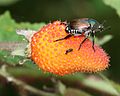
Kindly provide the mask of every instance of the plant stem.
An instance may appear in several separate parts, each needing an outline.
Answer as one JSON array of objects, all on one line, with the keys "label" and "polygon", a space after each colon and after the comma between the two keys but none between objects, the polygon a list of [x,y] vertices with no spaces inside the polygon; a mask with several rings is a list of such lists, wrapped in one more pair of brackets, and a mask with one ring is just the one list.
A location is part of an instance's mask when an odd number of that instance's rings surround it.
[{"label": "plant stem", "polygon": [[9,74],[6,70],[6,68],[4,64],[0,69],[0,75],[7,79],[9,81],[14,83],[18,86],[20,86],[26,90],[38,95],[47,96],[59,96],[59,95],[51,93],[45,92],[41,90],[35,88],[29,85],[22,81],[15,78]]},{"label": "plant stem", "polygon": [[11,51],[17,48],[23,47],[24,48],[26,44],[27,43],[19,42],[0,42],[0,50],[4,50]]}]

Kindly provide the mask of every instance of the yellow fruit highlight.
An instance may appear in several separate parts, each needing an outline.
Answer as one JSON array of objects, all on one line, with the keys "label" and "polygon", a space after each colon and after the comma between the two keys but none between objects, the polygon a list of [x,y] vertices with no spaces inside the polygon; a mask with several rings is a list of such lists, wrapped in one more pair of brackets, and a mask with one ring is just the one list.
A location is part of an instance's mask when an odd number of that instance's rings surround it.
[{"label": "yellow fruit highlight", "polygon": [[[59,41],[53,42],[56,40],[64,37],[67,35],[68,35],[65,31],[65,27],[67,27],[63,24],[60,24],[63,22],[58,21],[54,21],[56,22],[50,23],[42,28],[36,33],[33,36],[31,40],[31,57],[34,62],[42,69],[45,71],[50,72],[54,74],[60,75],[62,76],[66,74],[70,74],[76,72],[96,72],[104,70],[109,67],[109,57],[103,50],[103,49],[96,45],[94,46],[95,48],[95,53],[92,47],[92,42],[88,39],[83,43],[79,51],[78,50],[80,44],[83,40],[85,38],[83,35],[79,36],[73,36],[67,39]],[[66,54],[66,50],[71,49],[69,48],[73,49],[73,51]]]}]

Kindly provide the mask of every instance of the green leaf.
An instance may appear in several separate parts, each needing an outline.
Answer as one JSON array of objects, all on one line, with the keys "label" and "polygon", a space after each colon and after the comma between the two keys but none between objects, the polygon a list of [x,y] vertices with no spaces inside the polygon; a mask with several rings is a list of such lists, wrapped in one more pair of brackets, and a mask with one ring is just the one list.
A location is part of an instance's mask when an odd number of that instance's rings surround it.
[{"label": "green leaf", "polygon": [[67,89],[64,96],[93,96],[88,93],[81,90],[80,90],[73,88],[67,88]]},{"label": "green leaf", "polygon": [[[7,11],[2,15],[0,17],[0,42],[1,42],[0,44],[4,44],[5,42],[9,42],[8,44],[12,42],[23,42],[24,37],[22,36],[18,36],[20,35],[16,34],[16,29],[24,29],[28,28],[26,29],[39,30],[43,25],[44,27],[45,23],[36,23],[32,24],[28,22],[24,22],[18,23],[14,20],[11,18],[9,11]],[[18,54],[16,55],[20,55],[22,56],[11,56],[10,52],[5,51],[1,51],[1,47],[0,50],[0,61],[5,64],[11,65],[13,66],[18,65],[20,64],[18,64],[20,60],[23,60],[23,57],[20,57],[23,56],[24,53],[23,50],[18,50],[17,49],[11,53],[13,54],[11,55]],[[14,48],[16,46],[10,46]],[[22,49],[24,49],[22,45],[22,47],[20,46]],[[15,67],[12,69],[16,69]],[[5,47],[4,45],[3,47]],[[2,48],[2,45],[1,46]]]},{"label": "green leaf", "polygon": [[0,6],[6,6],[17,2],[18,1],[20,0],[0,0]]},{"label": "green leaf", "polygon": [[102,79],[94,77],[95,76],[91,76],[91,77],[84,79],[83,82],[84,85],[89,87],[92,88],[99,90],[103,92],[105,92],[114,96],[120,96],[120,95],[116,89],[111,85],[112,84]]},{"label": "green leaf", "polygon": [[19,56],[12,56],[11,57],[10,52],[4,51],[0,51],[0,61],[4,64],[12,65],[13,66],[18,65],[19,61],[23,59],[23,57]]},{"label": "green leaf", "polygon": [[110,6],[115,9],[118,15],[120,16],[120,0],[103,0],[103,1],[105,4]]},{"label": "green leaf", "polygon": [[59,93],[59,94],[63,95],[65,93],[66,87],[62,82],[58,81],[56,87],[56,88]]},{"label": "green leaf", "polygon": [[100,38],[96,38],[96,43],[100,45],[103,45],[111,40],[113,37],[112,35],[107,35],[103,36],[103,37],[99,39]]},{"label": "green leaf", "polygon": [[14,20],[12,20],[9,12],[8,11],[6,12],[2,15],[0,17],[0,41],[13,41],[14,39],[17,40],[19,38],[21,38],[16,35],[18,34],[15,34],[15,28],[16,24]]},{"label": "green leaf", "polygon": [[17,35],[16,33],[16,29],[27,29],[25,28],[29,29],[34,30],[39,30],[43,25],[44,27],[45,23],[36,23],[32,24],[28,22],[23,22],[19,23],[15,22],[16,21],[12,19],[10,15],[9,11],[6,12],[2,15],[0,17],[0,41],[10,41],[8,42],[13,41],[23,41],[24,37],[22,36]]}]

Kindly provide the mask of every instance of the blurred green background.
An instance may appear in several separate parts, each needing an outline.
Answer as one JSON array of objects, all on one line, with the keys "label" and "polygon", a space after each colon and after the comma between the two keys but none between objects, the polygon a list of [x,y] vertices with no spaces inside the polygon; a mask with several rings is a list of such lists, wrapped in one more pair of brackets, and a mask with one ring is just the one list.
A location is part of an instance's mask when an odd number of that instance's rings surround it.
[{"label": "blurred green background", "polygon": [[[105,50],[110,56],[110,68],[106,70],[108,71],[106,73],[109,78],[117,82],[120,82],[120,57],[120,26],[119,28],[120,22],[120,16],[114,8],[105,4],[104,1],[108,1],[106,0],[0,0],[0,14],[2,15],[7,11],[9,11],[11,15],[11,16],[14,20],[13,19],[12,25],[7,22],[0,22],[0,30],[1,30],[0,34],[2,39],[0,39],[2,41],[6,41],[6,39],[9,41],[14,41],[18,40],[18,41],[23,40],[18,38],[20,37],[16,37],[15,28],[25,28],[38,29],[46,23],[48,23],[55,20],[69,21],[75,18],[82,18],[86,17],[89,18],[93,18],[97,20],[102,23],[105,19],[107,21],[105,25],[107,26],[111,26],[111,29],[101,33],[96,34],[97,36],[95,37],[101,38],[106,35],[112,35],[113,37],[111,40],[102,46]],[[11,35],[6,32],[3,36],[3,25],[5,25],[9,27],[10,26],[14,26],[14,23],[16,27],[11,27],[14,28],[10,30],[14,31],[11,33],[15,35]],[[6,59],[3,59],[2,56],[4,56],[4,53],[1,52],[1,59],[0,61],[5,62]],[[17,93],[11,93],[12,95],[8,94],[5,95],[7,96],[11,96],[15,94]],[[120,6],[120,3],[116,3],[115,5],[118,6],[116,5]],[[18,60],[16,59],[16,62],[20,61]],[[7,89],[11,89],[12,91],[12,87]],[[120,8],[117,9],[120,10]],[[13,63],[11,60],[10,63],[12,62]],[[1,88],[0,88],[1,90],[3,89]],[[18,58],[20,57],[15,57]],[[2,86],[1,84],[0,87]],[[111,0],[107,0],[109,1]],[[114,0],[116,1],[118,0]],[[6,37],[7,35],[7,39]]]}]

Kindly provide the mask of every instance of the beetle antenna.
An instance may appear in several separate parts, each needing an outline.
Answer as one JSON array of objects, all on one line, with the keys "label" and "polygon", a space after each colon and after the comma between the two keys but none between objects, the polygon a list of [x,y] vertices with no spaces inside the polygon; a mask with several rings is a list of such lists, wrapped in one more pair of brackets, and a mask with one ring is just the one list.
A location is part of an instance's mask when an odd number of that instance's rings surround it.
[{"label": "beetle antenna", "polygon": [[[107,26],[105,29],[104,27],[102,31],[109,30],[111,29],[111,26]],[[101,25],[103,26],[106,22],[106,21],[105,19]]]},{"label": "beetle antenna", "polygon": [[103,25],[107,22],[106,21],[105,19],[101,25]]},{"label": "beetle antenna", "polygon": [[112,29],[111,28],[111,26],[107,26],[107,27],[103,29],[103,31],[108,30]]}]

